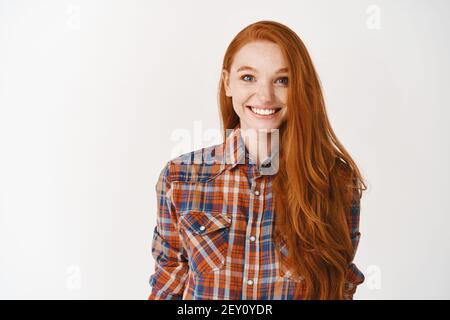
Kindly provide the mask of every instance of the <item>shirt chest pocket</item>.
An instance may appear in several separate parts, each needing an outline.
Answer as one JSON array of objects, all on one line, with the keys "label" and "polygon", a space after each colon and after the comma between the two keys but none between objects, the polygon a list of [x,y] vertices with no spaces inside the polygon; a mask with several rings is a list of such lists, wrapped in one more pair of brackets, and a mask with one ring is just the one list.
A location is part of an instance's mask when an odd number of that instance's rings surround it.
[{"label": "shirt chest pocket", "polygon": [[224,267],[228,249],[229,234],[231,223],[231,217],[226,213],[215,213],[199,211],[190,211],[180,215],[179,222],[180,233],[187,249],[189,257],[189,263],[191,270],[197,273],[207,273],[220,270]]}]

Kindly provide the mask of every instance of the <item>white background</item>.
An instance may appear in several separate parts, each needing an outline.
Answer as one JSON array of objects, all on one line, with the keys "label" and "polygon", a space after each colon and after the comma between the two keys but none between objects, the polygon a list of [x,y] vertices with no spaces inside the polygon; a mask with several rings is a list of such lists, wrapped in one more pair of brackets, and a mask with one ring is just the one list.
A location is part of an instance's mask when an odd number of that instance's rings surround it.
[{"label": "white background", "polygon": [[156,217],[156,180],[165,162],[178,154],[220,142],[220,128],[217,94],[222,59],[227,46],[237,32],[252,22],[268,19],[284,23],[298,33],[308,48],[321,79],[331,122],[338,136],[359,165],[369,185],[361,204],[361,239],[355,261],[367,279],[358,289],[354,299],[450,299],[449,165],[449,117],[450,51],[449,22],[450,2],[446,1],[198,1],[11,1],[0,0],[0,299],[48,299],[146,299],[150,290],[148,280],[153,271],[151,240]]}]

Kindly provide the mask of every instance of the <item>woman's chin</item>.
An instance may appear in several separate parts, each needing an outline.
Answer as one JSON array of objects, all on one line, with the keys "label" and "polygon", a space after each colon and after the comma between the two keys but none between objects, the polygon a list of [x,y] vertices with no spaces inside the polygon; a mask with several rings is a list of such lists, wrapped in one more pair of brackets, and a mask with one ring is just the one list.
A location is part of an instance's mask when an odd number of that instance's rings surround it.
[{"label": "woman's chin", "polygon": [[249,119],[246,121],[248,125],[246,127],[247,129],[262,130],[269,130],[278,129],[279,127],[279,121],[259,120],[251,119]]}]

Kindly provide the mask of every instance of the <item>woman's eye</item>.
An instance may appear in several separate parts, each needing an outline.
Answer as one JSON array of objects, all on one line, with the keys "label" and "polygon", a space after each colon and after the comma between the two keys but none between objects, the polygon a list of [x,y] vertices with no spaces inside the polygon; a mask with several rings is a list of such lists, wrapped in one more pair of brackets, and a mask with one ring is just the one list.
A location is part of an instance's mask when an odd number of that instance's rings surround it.
[{"label": "woman's eye", "polygon": [[278,79],[279,80],[285,80],[285,82],[281,84],[286,85],[288,84],[288,77],[283,77]]},{"label": "woman's eye", "polygon": [[248,80],[244,80],[248,77],[254,78],[252,77],[254,76],[249,75],[245,75],[240,78],[245,81],[246,81]]}]

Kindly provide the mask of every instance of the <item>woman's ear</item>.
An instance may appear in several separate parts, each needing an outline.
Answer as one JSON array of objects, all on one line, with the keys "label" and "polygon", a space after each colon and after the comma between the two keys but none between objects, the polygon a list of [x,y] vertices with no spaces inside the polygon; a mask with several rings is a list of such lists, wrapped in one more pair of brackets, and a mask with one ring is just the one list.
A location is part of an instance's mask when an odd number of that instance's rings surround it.
[{"label": "woman's ear", "polygon": [[222,71],[222,80],[224,84],[225,93],[227,97],[231,97],[231,91],[229,85],[229,74],[228,70],[224,69]]}]

